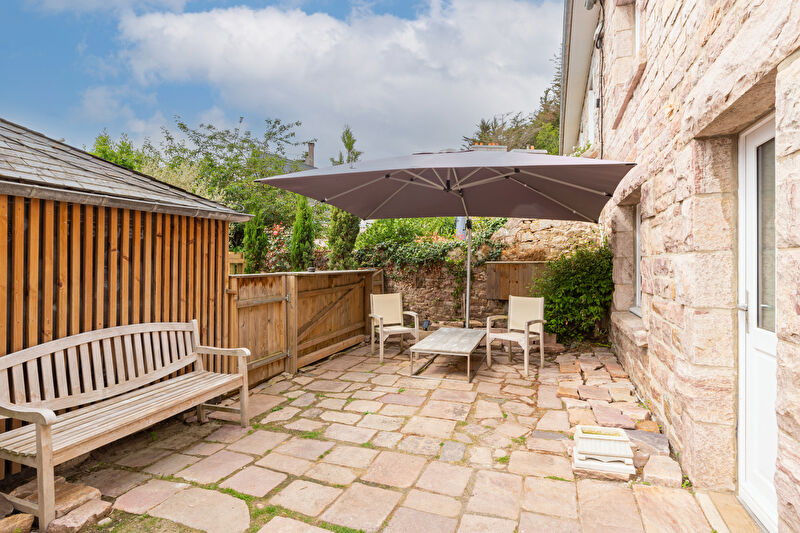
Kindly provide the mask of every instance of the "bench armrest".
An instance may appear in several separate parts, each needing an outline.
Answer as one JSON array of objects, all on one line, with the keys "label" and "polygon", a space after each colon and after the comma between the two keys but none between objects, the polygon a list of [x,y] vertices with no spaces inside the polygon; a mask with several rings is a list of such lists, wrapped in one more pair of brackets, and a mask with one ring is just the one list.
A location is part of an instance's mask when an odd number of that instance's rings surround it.
[{"label": "bench armrest", "polygon": [[7,417],[41,425],[50,425],[56,422],[56,415],[52,410],[45,408],[36,408],[12,404],[4,402],[0,402],[0,414],[7,416]]},{"label": "bench armrest", "polygon": [[196,354],[215,355],[233,357],[250,357],[251,353],[249,349],[245,348],[220,348],[205,346],[196,346]]}]

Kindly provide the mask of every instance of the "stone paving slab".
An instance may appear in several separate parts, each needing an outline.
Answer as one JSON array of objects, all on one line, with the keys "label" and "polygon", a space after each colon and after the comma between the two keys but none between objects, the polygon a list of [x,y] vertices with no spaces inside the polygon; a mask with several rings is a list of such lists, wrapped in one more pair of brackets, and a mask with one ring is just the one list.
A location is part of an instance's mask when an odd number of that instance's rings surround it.
[{"label": "stone paving slab", "polygon": [[448,517],[458,517],[461,511],[461,502],[451,497],[414,489],[409,491],[403,503],[403,506],[425,512]]},{"label": "stone paving slab", "polygon": [[562,518],[527,512],[522,512],[517,533],[580,533],[581,529],[578,521],[570,519]]},{"label": "stone paving slab", "polygon": [[377,432],[378,430],[361,427],[357,427],[335,423],[329,426],[324,432],[324,436],[330,439],[355,443],[360,444],[369,441]]},{"label": "stone paving slab", "polygon": [[215,482],[227,476],[253,461],[252,457],[245,455],[225,450],[222,450],[198,462],[179,472],[179,477],[201,484],[206,484]]},{"label": "stone paving slab", "polygon": [[81,479],[80,482],[95,488],[99,490],[103,496],[114,498],[118,497],[138,485],[149,479],[150,477],[139,473],[115,469],[103,469],[92,473]]},{"label": "stone paving slab", "polygon": [[319,379],[309,383],[305,387],[306,390],[320,392],[343,392],[348,386],[348,384],[340,381],[326,380]]},{"label": "stone paving slab", "polygon": [[395,513],[388,525],[383,531],[386,533],[412,533],[416,532],[435,533],[454,533],[458,522],[455,518],[448,518],[443,516],[405,507],[401,507]]},{"label": "stone paving slab", "polygon": [[508,469],[513,473],[517,473],[528,476],[537,476],[541,477],[554,476],[570,480],[574,479],[570,461],[564,457],[549,454],[516,450],[511,453]]},{"label": "stone paving slab", "polygon": [[266,523],[257,533],[329,533],[329,530],[324,529],[296,520],[291,519],[286,517],[278,516]]},{"label": "stone paving slab", "polygon": [[413,416],[400,431],[403,433],[408,433],[416,435],[435,437],[446,439],[450,437],[455,427],[455,421],[445,420],[437,418],[431,418],[420,416]]},{"label": "stone paving slab", "polygon": [[[274,407],[280,404],[286,400],[284,397],[275,395],[261,394],[251,394],[248,400],[247,418],[250,419],[271,410]],[[239,413],[218,412],[214,412],[209,415],[209,418],[226,421],[239,422],[241,418]],[[235,408],[239,408],[239,401],[232,403],[231,407]]]},{"label": "stone paving slab", "polygon": [[404,424],[404,419],[400,417],[393,417],[377,414],[367,414],[356,426],[386,431],[393,431],[398,429]]},{"label": "stone paving slab", "polygon": [[147,447],[142,449],[135,451],[116,461],[118,465],[134,468],[140,468],[151,464],[169,455],[171,452],[167,450],[151,447]]},{"label": "stone paving slab", "polygon": [[333,485],[349,485],[358,477],[351,469],[336,465],[325,463],[321,463],[314,466],[305,473],[305,477],[315,479]]},{"label": "stone paving slab", "polygon": [[247,505],[241,500],[232,496],[215,491],[198,488],[190,488],[185,490],[178,492],[150,511],[150,515],[169,520],[211,533],[237,533],[246,531],[250,524],[250,517]]},{"label": "stone paving slab", "polygon": [[577,484],[580,518],[584,533],[604,533],[608,531],[613,531],[621,533],[643,533],[644,529],[632,491],[628,485],[624,483],[586,479],[580,479]]},{"label": "stone paving slab", "polygon": [[362,529],[368,533],[377,532],[399,501],[402,495],[394,491],[370,486],[360,483],[355,483],[345,491],[343,495],[321,515],[321,519],[331,523],[355,529]]},{"label": "stone paving slab", "polygon": [[512,474],[482,470],[476,474],[475,483],[472,494],[467,505],[467,511],[472,512],[486,514],[516,520],[518,516],[522,491],[522,477]]},{"label": "stone paving slab", "polygon": [[162,476],[169,476],[173,475],[184,468],[198,462],[200,458],[179,453],[175,453],[143,469],[143,471],[152,474]]},{"label": "stone paving slab", "polygon": [[270,431],[257,430],[230,445],[226,448],[231,451],[255,455],[263,455],[268,451],[274,448],[289,437],[287,434]]},{"label": "stone paving slab", "polygon": [[466,488],[473,471],[471,468],[434,461],[428,465],[416,483],[417,487],[423,489],[455,497],[460,497]]},{"label": "stone paving slab", "polygon": [[242,428],[240,425],[226,424],[221,427],[206,437],[206,440],[214,442],[220,442],[230,444],[243,437],[249,433],[249,428]]},{"label": "stone paving slab", "polygon": [[424,458],[391,451],[382,451],[374,460],[367,471],[361,478],[364,481],[402,488],[406,488],[411,486],[417,478],[425,465],[426,461]]},{"label": "stone paving slab", "polygon": [[515,533],[517,525],[517,520],[512,520],[469,514],[462,515],[462,518],[457,533]]},{"label": "stone paving slab", "polygon": [[365,469],[372,462],[379,452],[375,450],[350,446],[339,445],[334,448],[321,459],[325,462],[354,468]]},{"label": "stone paving slab", "polygon": [[298,476],[303,475],[313,464],[311,461],[278,453],[270,453],[255,463],[256,465],[278,471]]},{"label": "stone paving slab", "polygon": [[114,508],[125,512],[136,514],[144,514],[157,505],[161,503],[177,492],[190,487],[190,485],[185,483],[175,483],[157,479],[154,479],[129,491],[115,500]]},{"label": "stone paving slab", "polygon": [[430,397],[431,400],[438,400],[459,402],[471,404],[475,400],[478,393],[470,391],[462,391],[439,388],[439,389],[434,390]]},{"label": "stone paving slab", "polygon": [[574,483],[552,479],[535,477],[528,477],[524,480],[522,506],[524,510],[566,518],[578,519],[576,487]]},{"label": "stone paving slab", "polygon": [[332,442],[294,437],[288,441],[285,442],[273,451],[286,455],[297,457],[308,460],[315,461],[335,444]]},{"label": "stone paving slab", "polygon": [[465,421],[470,411],[470,405],[457,402],[453,402],[437,400],[429,400],[421,410],[419,414],[422,416],[446,419],[457,421]]},{"label": "stone paving slab", "polygon": [[418,407],[425,403],[425,397],[416,395],[401,393],[396,394],[387,394],[381,397],[378,401],[379,401],[385,404],[392,404]]},{"label": "stone paving slab", "polygon": [[656,531],[666,533],[693,533],[707,532],[712,529],[694,497],[686,490],[674,488],[641,485],[637,484],[632,487],[642,515],[642,521],[646,531]]},{"label": "stone paving slab", "polygon": [[269,500],[270,504],[279,505],[300,513],[310,516],[317,516],[343,492],[342,489],[327,486],[309,481],[301,480],[295,480],[278,493]]},{"label": "stone paving slab", "polygon": [[256,466],[250,466],[243,469],[221,483],[219,487],[232,489],[238,492],[257,497],[263,497],[286,479],[287,475]]}]

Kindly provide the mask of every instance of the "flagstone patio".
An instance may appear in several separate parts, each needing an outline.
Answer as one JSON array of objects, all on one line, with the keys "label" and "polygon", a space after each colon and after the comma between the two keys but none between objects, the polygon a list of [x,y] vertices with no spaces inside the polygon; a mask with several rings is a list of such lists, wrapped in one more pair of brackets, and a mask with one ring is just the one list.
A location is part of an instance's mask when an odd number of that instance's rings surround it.
[{"label": "flagstone patio", "polygon": [[[472,383],[466,383],[461,359],[439,357],[423,375],[450,379],[409,378],[407,349],[402,355],[390,345],[383,365],[362,346],[295,374],[278,376],[252,390],[252,427],[244,429],[232,422],[214,420],[204,425],[174,420],[99,451],[68,478],[96,487],[113,506],[112,524],[124,523],[134,514],[166,519],[148,527],[147,531],[179,531],[164,525],[174,523],[210,532],[290,532],[347,531],[497,533],[554,531],[707,532],[725,527],[709,498],[681,487],[681,474],[648,411],[638,404],[627,377],[608,348],[598,347],[579,353],[549,355],[543,370],[532,364],[530,377],[524,379],[520,354],[509,364],[504,354],[495,358],[491,370],[483,363]],[[630,432],[636,451],[637,475],[631,480],[598,479],[596,474],[573,470],[570,455],[575,424],[596,422],[637,429]]]}]

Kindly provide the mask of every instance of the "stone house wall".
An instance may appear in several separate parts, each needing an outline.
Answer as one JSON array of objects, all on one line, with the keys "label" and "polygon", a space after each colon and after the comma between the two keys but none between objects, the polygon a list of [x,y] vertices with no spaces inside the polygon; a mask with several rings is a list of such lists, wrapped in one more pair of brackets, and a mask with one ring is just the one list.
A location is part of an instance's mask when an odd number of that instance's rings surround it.
[{"label": "stone house wall", "polygon": [[[746,0],[638,0],[631,2],[605,0],[603,133],[605,158],[639,163],[619,186],[601,219],[614,253],[615,294],[612,312],[612,338],[619,357],[661,423],[692,482],[698,487],[735,490],[737,477],[737,446],[736,441],[738,369],[737,258],[738,133],[772,110],[776,111],[778,315],[778,454],[776,480],[781,531],[800,531],[800,246],[800,43],[800,2],[789,0],[754,2]],[[634,255],[635,205],[641,209],[641,318],[630,311],[634,299]],[[639,50],[634,49],[634,9],[640,13]],[[598,67],[591,82],[597,85],[601,73]],[[584,129],[590,125],[584,112]]]}]

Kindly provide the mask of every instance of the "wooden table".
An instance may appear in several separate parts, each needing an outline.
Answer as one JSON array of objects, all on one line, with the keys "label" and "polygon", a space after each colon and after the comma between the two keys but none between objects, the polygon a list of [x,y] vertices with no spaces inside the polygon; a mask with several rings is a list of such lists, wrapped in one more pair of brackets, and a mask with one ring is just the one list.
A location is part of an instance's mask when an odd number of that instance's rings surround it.
[{"label": "wooden table", "polygon": [[435,356],[419,369],[419,373],[426,367],[439,355],[451,355],[467,357],[467,381],[471,383],[470,363],[471,355],[485,337],[485,329],[443,328],[435,331],[424,339],[410,347],[410,375],[415,378],[414,367],[414,355],[421,353],[431,354]]}]

